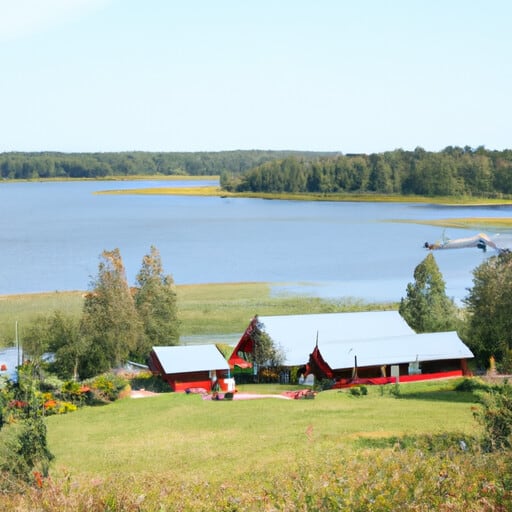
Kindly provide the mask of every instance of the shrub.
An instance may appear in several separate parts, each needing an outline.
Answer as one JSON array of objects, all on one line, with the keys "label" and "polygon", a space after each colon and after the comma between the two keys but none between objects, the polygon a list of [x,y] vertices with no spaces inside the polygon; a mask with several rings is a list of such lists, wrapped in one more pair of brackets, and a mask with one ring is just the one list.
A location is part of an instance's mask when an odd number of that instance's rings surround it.
[{"label": "shrub", "polygon": [[480,379],[472,378],[465,378],[454,387],[455,391],[466,392],[471,392],[481,390],[488,390],[489,386]]},{"label": "shrub", "polygon": [[475,417],[484,426],[483,448],[488,451],[493,451],[512,448],[512,386],[505,384],[501,386],[495,386],[489,391],[482,394],[481,399],[482,407],[479,411],[475,412]]},{"label": "shrub", "polygon": [[143,389],[154,392],[169,392],[172,390],[169,384],[165,381],[158,375],[154,375],[149,372],[138,374],[138,375],[130,379],[130,384],[133,389]]},{"label": "shrub", "polygon": [[353,387],[349,388],[349,391],[351,395],[356,396],[364,396],[368,394],[368,390],[366,386],[356,386],[358,387]]},{"label": "shrub", "polygon": [[87,381],[90,387],[90,388],[97,400],[104,402],[108,402],[115,401],[119,396],[122,390],[126,388],[129,382],[124,378],[111,373],[105,373]]},{"label": "shrub", "polygon": [[321,391],[326,390],[332,389],[335,382],[335,380],[331,379],[324,378],[319,382],[318,387]]}]

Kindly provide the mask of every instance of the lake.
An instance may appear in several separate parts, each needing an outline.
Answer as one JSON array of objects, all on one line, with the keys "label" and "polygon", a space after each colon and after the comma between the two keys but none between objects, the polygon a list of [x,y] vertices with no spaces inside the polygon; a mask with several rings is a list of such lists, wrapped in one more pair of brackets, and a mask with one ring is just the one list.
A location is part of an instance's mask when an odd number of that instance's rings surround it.
[{"label": "lake", "polygon": [[[211,197],[122,195],[94,195],[95,191],[104,190],[162,186],[217,185],[216,181],[171,182],[150,180],[131,182],[80,181],[74,182],[0,182],[0,294],[9,294],[61,290],[86,290],[97,272],[100,254],[105,249],[120,248],[129,281],[133,285],[144,256],[154,244],[160,251],[165,272],[172,274],[177,284],[256,281],[274,283],[274,293],[304,293],[330,298],[348,297],[371,301],[397,301],[405,295],[407,283],[412,281],[414,268],[427,254],[422,244],[442,239],[443,230],[438,227],[398,222],[402,220],[423,220],[466,216],[511,217],[511,206],[455,207],[405,203],[363,203],[313,202]],[[476,248],[434,252],[447,286],[447,294],[460,301],[472,284],[472,270],[493,252],[484,253]],[[444,235],[452,238],[473,235],[475,231],[449,228]]]}]

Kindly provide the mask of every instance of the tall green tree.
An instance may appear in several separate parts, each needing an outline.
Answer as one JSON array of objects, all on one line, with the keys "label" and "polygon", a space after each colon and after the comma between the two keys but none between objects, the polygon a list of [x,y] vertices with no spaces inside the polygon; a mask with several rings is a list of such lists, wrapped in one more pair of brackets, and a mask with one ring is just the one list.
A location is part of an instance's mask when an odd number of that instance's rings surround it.
[{"label": "tall green tree", "polygon": [[40,360],[45,352],[51,352],[54,356],[54,361],[50,364],[51,370],[58,374],[60,378],[79,380],[78,369],[89,348],[89,341],[80,331],[80,322],[75,316],[69,315],[61,311],[56,310],[48,317],[38,316],[28,327],[23,337],[23,345],[24,351],[31,360]]},{"label": "tall green tree", "polygon": [[80,329],[80,321],[73,316],[59,311],[55,311],[49,320],[49,350],[55,354],[55,361],[52,365],[52,370],[56,372],[61,378],[79,380],[79,369],[82,362],[86,357],[90,347],[90,339],[83,335]]},{"label": "tall green tree", "polygon": [[439,332],[453,330],[457,328],[457,309],[452,299],[448,298],[445,291],[445,284],[444,280],[433,255],[429,253],[426,258],[414,269],[414,282],[407,285],[407,296],[400,301],[399,312],[413,330],[419,333],[426,332]]},{"label": "tall green tree", "polygon": [[265,331],[265,325],[258,319],[251,334],[251,338],[253,343],[252,360],[253,364],[255,364],[257,368],[267,367],[274,368],[283,364],[284,358],[283,351]]},{"label": "tall green tree", "polygon": [[82,361],[79,371],[82,378],[101,373],[126,362],[130,354],[138,347],[142,331],[141,324],[135,306],[134,300],[127,282],[125,270],[119,249],[109,251],[103,251],[100,260],[97,277],[91,281],[91,290],[85,296],[81,326],[81,334],[86,338],[89,348],[87,355]]},{"label": "tall green tree", "polygon": [[469,294],[464,301],[467,307],[468,317],[465,332],[466,341],[481,363],[487,364],[490,357],[494,356],[502,371],[512,371],[512,253],[507,251],[487,259],[473,271],[473,287],[469,290]]},{"label": "tall green tree", "polygon": [[138,287],[135,296],[135,306],[143,327],[143,334],[134,358],[145,359],[154,345],[179,345],[179,323],[177,309],[177,296],[175,284],[171,275],[165,275],[162,264],[160,254],[156,247],[151,246],[150,253],[144,256],[141,268],[137,276]]}]

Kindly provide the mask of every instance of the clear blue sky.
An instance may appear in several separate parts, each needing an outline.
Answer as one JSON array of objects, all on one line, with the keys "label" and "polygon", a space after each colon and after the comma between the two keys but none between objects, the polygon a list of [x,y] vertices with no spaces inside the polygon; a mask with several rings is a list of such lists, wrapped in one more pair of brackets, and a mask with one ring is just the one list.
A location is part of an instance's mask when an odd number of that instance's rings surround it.
[{"label": "clear blue sky", "polygon": [[371,153],[419,146],[436,152],[450,145],[503,149],[512,147],[512,2],[503,0],[141,0],[0,0],[0,151],[213,151],[243,149],[289,149]]}]

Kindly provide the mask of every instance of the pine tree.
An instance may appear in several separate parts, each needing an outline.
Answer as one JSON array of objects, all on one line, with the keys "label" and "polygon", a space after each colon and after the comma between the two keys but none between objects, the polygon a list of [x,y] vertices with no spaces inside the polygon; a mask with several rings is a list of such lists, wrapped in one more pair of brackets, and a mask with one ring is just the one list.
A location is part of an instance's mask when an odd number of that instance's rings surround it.
[{"label": "pine tree", "polygon": [[177,297],[175,284],[171,275],[164,275],[161,259],[159,252],[155,247],[151,246],[150,253],[144,256],[141,268],[137,276],[138,288],[135,295],[135,305],[143,326],[143,334],[142,341],[137,350],[139,358],[145,358],[154,345],[179,345],[179,324],[177,310]]},{"label": "pine tree", "polygon": [[442,332],[456,329],[457,323],[457,309],[452,299],[446,297],[444,280],[433,255],[429,253],[426,258],[414,269],[414,283],[407,284],[407,297],[400,300],[399,312],[409,325],[413,329],[418,333],[429,332]]},{"label": "pine tree", "polygon": [[129,356],[138,346],[141,333],[141,325],[127,281],[124,267],[119,249],[115,249],[111,251],[103,251],[99,265],[98,275],[91,283],[91,290],[85,297],[81,327],[82,334],[87,338],[90,346],[87,356],[83,362],[79,371],[82,378],[100,373],[125,363]]}]

